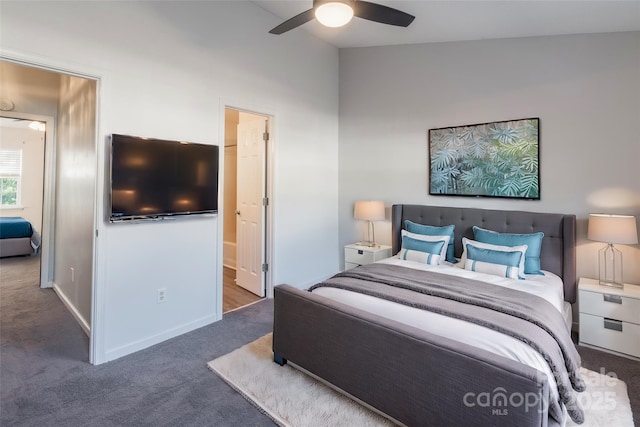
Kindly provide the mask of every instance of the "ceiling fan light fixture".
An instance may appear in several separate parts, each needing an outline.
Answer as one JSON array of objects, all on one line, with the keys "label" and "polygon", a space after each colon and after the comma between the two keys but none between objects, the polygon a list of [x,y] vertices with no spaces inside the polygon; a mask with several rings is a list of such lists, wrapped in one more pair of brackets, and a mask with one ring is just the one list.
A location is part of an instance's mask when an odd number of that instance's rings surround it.
[{"label": "ceiling fan light fixture", "polygon": [[313,7],[304,11],[280,24],[269,31],[270,34],[280,35],[315,19],[323,25],[334,28],[343,26],[350,22],[354,16],[366,20],[395,26],[406,27],[411,24],[415,17],[409,14],[393,8],[363,0],[313,0]]},{"label": "ceiling fan light fixture", "polygon": [[315,17],[322,25],[333,28],[342,27],[351,21],[354,15],[354,11],[351,5],[342,1],[328,1],[318,5],[315,9]]}]

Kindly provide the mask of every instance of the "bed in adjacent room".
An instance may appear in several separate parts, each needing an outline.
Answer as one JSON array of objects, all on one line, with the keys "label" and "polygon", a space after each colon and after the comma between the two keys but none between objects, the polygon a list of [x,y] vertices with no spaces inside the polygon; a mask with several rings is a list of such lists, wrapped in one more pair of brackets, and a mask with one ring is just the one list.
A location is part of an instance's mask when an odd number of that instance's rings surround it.
[{"label": "bed in adjacent room", "polygon": [[394,257],[343,272],[304,291],[286,285],[275,288],[274,341],[274,359],[280,363],[289,361],[403,424],[410,425],[507,425],[530,426],[563,425],[568,418],[579,422],[583,412],[575,398],[575,393],[585,387],[579,373],[580,359],[570,337],[571,315],[570,308],[576,297],[575,246],[575,216],[571,215],[408,205],[394,205],[392,211]]},{"label": "bed in adjacent room", "polygon": [[0,257],[4,257],[24,255],[29,255],[35,253],[39,250],[40,244],[39,235],[30,222],[22,217],[0,217]]}]

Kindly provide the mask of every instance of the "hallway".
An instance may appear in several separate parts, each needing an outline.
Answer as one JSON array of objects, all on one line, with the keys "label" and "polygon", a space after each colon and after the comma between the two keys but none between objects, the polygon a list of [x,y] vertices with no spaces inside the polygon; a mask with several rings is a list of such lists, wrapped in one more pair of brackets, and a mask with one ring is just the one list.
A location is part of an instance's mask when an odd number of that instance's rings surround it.
[{"label": "hallway", "polygon": [[0,344],[2,348],[2,368],[0,377],[2,384],[2,395],[12,388],[11,380],[5,376],[7,366],[14,366],[11,362],[13,357],[21,359],[20,366],[28,367],[31,372],[39,372],[54,359],[72,359],[84,364],[89,362],[89,339],[52,289],[39,289],[40,255],[0,258]]}]

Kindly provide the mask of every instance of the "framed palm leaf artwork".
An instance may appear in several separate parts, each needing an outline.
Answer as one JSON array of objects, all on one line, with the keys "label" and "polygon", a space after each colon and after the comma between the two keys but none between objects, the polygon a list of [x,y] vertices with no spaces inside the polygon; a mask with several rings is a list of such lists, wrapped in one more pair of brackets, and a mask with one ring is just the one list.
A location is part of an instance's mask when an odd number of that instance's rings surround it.
[{"label": "framed palm leaf artwork", "polygon": [[540,200],[539,175],[539,117],[434,129],[430,129],[428,134],[429,162],[429,195],[478,196]]}]

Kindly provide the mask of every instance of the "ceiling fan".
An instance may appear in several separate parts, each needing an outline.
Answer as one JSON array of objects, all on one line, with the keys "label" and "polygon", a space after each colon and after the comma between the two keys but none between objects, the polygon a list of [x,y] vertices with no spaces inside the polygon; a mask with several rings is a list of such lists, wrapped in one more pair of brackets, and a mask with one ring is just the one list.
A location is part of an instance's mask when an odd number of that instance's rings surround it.
[{"label": "ceiling fan", "polygon": [[272,34],[280,35],[301,25],[315,18],[322,24],[329,27],[339,27],[347,24],[354,16],[376,22],[391,25],[405,27],[409,26],[415,18],[414,16],[396,9],[382,5],[361,0],[313,0],[313,7],[291,18],[269,31]]}]

